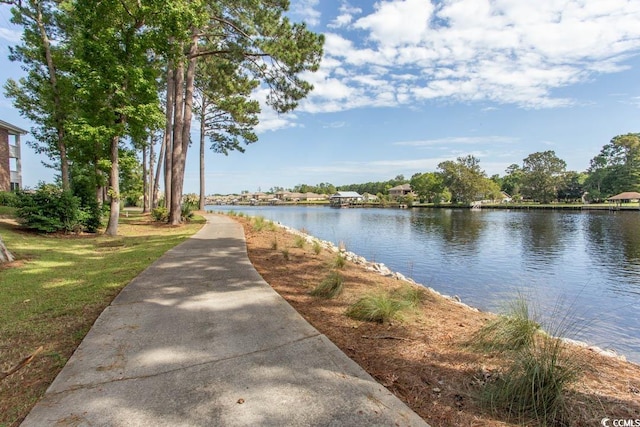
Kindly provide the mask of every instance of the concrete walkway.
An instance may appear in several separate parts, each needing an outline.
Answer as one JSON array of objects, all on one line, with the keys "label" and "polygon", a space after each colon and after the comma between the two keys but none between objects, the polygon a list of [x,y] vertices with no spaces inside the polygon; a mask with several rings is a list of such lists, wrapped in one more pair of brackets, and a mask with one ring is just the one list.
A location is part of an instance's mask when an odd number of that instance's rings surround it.
[{"label": "concrete walkway", "polygon": [[42,399],[23,422],[23,426],[375,426],[425,426],[424,421],[371,377],[307,322],[261,278],[248,260],[243,230],[240,225],[227,217],[209,216],[207,225],[192,238],[169,251],[130,283],[101,315]]}]

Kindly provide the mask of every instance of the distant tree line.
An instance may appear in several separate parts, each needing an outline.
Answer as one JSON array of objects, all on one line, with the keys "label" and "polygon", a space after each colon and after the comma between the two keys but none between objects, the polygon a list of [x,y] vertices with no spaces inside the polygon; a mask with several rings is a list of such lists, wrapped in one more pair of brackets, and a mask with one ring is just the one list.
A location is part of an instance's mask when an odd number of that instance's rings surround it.
[{"label": "distant tree line", "polygon": [[293,191],[330,194],[337,190],[371,194],[384,197],[388,195],[391,188],[408,183],[420,201],[437,204],[442,202],[469,203],[478,200],[500,200],[503,192],[515,200],[527,200],[541,203],[586,201],[601,202],[614,195],[627,191],[640,191],[640,133],[631,133],[615,137],[603,147],[599,154],[591,160],[589,168],[585,172],[567,171],[565,161],[557,157],[553,150],[533,153],[524,158],[521,165],[513,164],[506,169],[504,176],[494,175],[489,178],[480,166],[480,160],[471,155],[439,163],[436,171],[416,173],[409,179],[400,174],[389,181],[373,182],[336,186],[326,183],[316,185],[300,184],[294,187]]}]

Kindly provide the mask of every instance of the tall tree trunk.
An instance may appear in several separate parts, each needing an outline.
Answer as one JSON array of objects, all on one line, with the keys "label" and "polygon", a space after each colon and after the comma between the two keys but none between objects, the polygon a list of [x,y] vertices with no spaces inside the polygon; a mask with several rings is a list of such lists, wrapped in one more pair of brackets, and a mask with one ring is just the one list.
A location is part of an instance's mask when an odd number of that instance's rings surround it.
[{"label": "tall tree trunk", "polygon": [[171,150],[167,149],[167,155],[171,155],[171,179],[169,213],[169,222],[173,225],[179,224],[181,220],[181,186],[179,182],[181,169],[180,162],[182,155],[183,146],[182,141],[184,121],[184,63],[180,60],[175,69],[174,79],[175,91],[175,99],[173,135],[173,145]]},{"label": "tall tree trunk", "polygon": [[60,157],[60,168],[62,184],[62,188],[67,191],[70,187],[69,168],[65,140],[64,120],[62,110],[62,106],[57,78],[57,74],[51,50],[51,43],[47,34],[42,11],[42,2],[38,0],[35,4],[37,12],[35,19],[40,33],[40,37],[43,45],[49,78],[49,82],[51,86],[55,111],[54,115],[57,134],[57,145]]},{"label": "tall tree trunk", "polygon": [[145,144],[142,147],[142,151],[143,157],[142,155],[143,183],[143,208],[142,213],[149,213],[149,184],[148,180],[149,176],[149,173],[147,165],[148,161],[148,148]]},{"label": "tall tree trunk", "polygon": [[202,110],[200,118],[200,187],[199,208],[202,212],[205,208],[205,143],[206,125],[205,121],[206,113],[207,102],[206,95],[202,94]]},{"label": "tall tree trunk", "polygon": [[[106,235],[113,236],[117,236],[120,207],[119,178],[119,151],[120,135],[115,135],[111,138],[110,149],[110,158],[111,162],[110,177],[109,176],[110,184],[109,192],[110,198],[110,212],[108,224],[105,233]],[[124,125],[126,118],[122,114],[118,120],[119,125]]]},{"label": "tall tree trunk", "polygon": [[156,198],[153,193],[155,186],[154,172],[155,162],[155,132],[152,132],[150,137],[149,154],[149,159],[148,186],[150,195],[149,196],[149,209],[151,210],[157,207],[154,205]]},{"label": "tall tree trunk", "polygon": [[165,154],[166,145],[167,139],[163,137],[160,150],[158,157],[157,167],[155,173],[155,177],[153,181],[152,194],[152,200],[151,204],[154,209],[158,207],[158,196],[160,177],[160,172],[162,168],[161,165],[162,165]]},{"label": "tall tree trunk", "polygon": [[164,156],[164,173],[165,195],[165,207],[169,208],[171,205],[171,190],[172,162],[173,140],[173,128],[176,118],[176,114],[175,110],[176,104],[175,100],[177,91],[182,89],[177,87],[176,82],[176,70],[172,60],[167,63],[167,74],[166,111],[166,118],[165,131],[163,140]]},{"label": "tall tree trunk", "polygon": [[10,251],[7,249],[3,241],[1,235],[0,238],[0,263],[10,262],[14,261],[14,258]]},{"label": "tall tree trunk", "polygon": [[[196,29],[192,28],[192,39],[188,55],[188,64],[184,80],[184,97],[180,89],[180,105],[178,105],[178,95],[176,95],[176,116],[182,116],[181,126],[174,126],[174,150],[172,170],[172,200],[169,220],[172,225],[178,225],[181,221],[181,203],[185,171],[186,158],[190,139],[190,131],[192,118],[194,89],[198,43],[198,37]],[[176,73],[176,88],[183,88],[182,81],[178,86],[178,78],[183,79]],[[180,133],[178,142],[178,131]],[[179,115],[178,108],[181,110]],[[176,147],[180,144],[181,148]]]}]

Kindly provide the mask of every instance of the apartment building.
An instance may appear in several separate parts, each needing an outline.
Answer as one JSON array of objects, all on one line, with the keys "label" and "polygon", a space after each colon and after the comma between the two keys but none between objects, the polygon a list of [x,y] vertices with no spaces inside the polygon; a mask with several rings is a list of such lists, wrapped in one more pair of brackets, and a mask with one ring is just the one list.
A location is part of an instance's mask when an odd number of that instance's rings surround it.
[{"label": "apartment building", "polygon": [[4,121],[0,120],[0,191],[9,191],[23,188],[22,187],[21,156],[20,136],[27,133],[27,131]]}]

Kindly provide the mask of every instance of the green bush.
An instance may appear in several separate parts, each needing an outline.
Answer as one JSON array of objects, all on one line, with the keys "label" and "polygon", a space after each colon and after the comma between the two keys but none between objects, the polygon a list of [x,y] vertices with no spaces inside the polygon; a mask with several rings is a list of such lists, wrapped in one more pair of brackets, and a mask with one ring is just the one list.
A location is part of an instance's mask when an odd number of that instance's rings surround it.
[{"label": "green bush", "polygon": [[61,188],[50,184],[40,184],[34,193],[21,193],[17,214],[27,228],[47,233],[62,231],[66,232],[81,231],[84,227],[82,223],[83,216],[80,206],[80,199],[76,197],[68,190],[63,191]]},{"label": "green bush", "polygon": [[324,298],[333,298],[341,294],[343,290],[344,280],[343,276],[337,272],[333,272],[323,279],[321,283],[314,288],[310,293],[313,296]]},{"label": "green bush", "polygon": [[159,207],[154,209],[151,211],[151,217],[156,221],[164,222],[168,221],[168,217],[169,213],[167,208],[163,207]]},{"label": "green bush", "polygon": [[313,243],[313,250],[316,255],[318,255],[320,254],[322,250],[322,246],[319,241],[315,240]]},{"label": "green bush", "polygon": [[191,221],[193,219],[194,215],[193,211],[194,207],[189,203],[183,203],[181,206],[181,220],[187,222]]},{"label": "green bush", "polygon": [[19,205],[20,198],[19,193],[15,192],[0,192],[0,206],[14,207],[18,207]]}]

